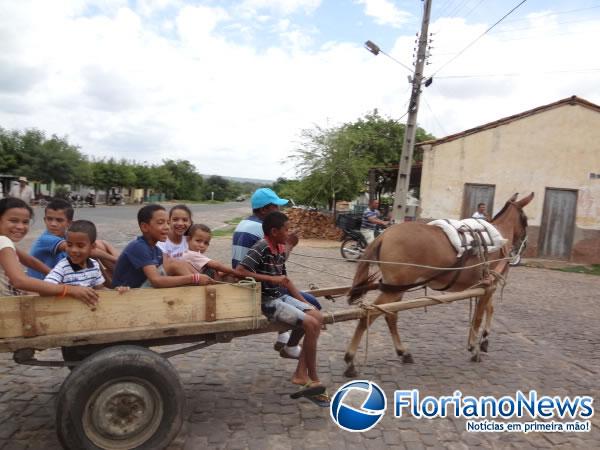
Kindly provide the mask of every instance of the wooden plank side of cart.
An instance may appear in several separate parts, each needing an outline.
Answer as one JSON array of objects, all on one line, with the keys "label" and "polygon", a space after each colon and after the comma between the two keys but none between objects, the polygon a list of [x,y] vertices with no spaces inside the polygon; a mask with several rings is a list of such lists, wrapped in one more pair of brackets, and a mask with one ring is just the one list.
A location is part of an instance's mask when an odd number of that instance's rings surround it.
[{"label": "wooden plank side of cart", "polygon": [[[183,342],[191,342],[202,336],[225,334],[232,336],[241,336],[283,329],[283,326],[269,323],[260,312],[260,284],[240,286],[225,285],[163,289],[136,289],[122,294],[112,291],[101,291],[99,304],[94,311],[75,299],[67,298],[25,296],[0,298],[0,352],[13,352],[24,348],[43,349],[65,346],[73,346],[181,338]],[[391,312],[444,303],[483,295],[484,290],[480,288],[457,293],[426,297],[382,305],[383,309]],[[352,307],[342,310],[324,313],[325,323],[332,323],[365,317],[367,311],[363,308]],[[315,296],[339,295],[348,292],[349,286],[312,290]],[[369,314],[378,315],[381,311],[371,310]]]},{"label": "wooden plank side of cart", "polygon": [[228,285],[184,287],[168,289],[136,289],[120,294],[114,291],[99,291],[99,303],[93,311],[81,302],[72,298],[40,297],[29,296],[0,298],[0,351],[14,351],[19,348],[45,348],[161,338],[176,336],[204,334],[255,328],[265,325],[260,308],[260,284],[240,286]]}]

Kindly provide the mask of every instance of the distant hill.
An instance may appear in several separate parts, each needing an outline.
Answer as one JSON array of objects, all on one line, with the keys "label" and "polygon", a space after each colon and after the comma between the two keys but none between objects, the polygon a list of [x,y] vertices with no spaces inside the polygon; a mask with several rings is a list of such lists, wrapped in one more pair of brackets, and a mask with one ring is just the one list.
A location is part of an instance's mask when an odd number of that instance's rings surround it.
[{"label": "distant hill", "polygon": [[[256,179],[252,178],[233,177],[218,175],[225,179],[242,183],[250,183],[260,185],[269,185],[273,184],[275,180]],[[203,174],[204,175],[202,175],[205,179],[213,175],[209,175]]]}]

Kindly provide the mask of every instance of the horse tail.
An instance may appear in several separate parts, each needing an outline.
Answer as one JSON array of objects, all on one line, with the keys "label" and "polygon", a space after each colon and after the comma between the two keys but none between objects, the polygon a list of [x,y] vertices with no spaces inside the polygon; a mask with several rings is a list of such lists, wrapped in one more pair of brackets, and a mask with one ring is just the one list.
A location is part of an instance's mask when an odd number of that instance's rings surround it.
[{"label": "horse tail", "polygon": [[357,266],[357,269],[354,277],[352,286],[348,294],[348,303],[352,304],[365,295],[366,292],[370,290],[370,285],[374,282],[377,277],[377,273],[369,274],[370,263],[365,260],[379,260],[379,254],[382,241],[382,237],[379,237],[367,248]]}]

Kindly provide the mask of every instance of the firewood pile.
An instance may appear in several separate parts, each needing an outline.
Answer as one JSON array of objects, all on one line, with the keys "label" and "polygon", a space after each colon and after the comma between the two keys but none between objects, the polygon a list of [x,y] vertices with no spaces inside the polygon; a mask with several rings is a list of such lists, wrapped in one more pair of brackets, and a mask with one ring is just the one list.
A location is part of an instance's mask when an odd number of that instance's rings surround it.
[{"label": "firewood pile", "polygon": [[299,208],[290,208],[285,211],[290,221],[290,229],[295,230],[300,238],[313,238],[333,240],[339,240],[342,235],[341,230],[336,227],[333,216],[315,211],[311,211]]}]

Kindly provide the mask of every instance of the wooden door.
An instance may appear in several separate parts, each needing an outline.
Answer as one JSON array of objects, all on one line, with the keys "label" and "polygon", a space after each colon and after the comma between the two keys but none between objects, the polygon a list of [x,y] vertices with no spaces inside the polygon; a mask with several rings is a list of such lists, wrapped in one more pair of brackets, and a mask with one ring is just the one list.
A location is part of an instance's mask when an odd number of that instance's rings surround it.
[{"label": "wooden door", "polygon": [[471,217],[476,210],[479,203],[485,203],[487,208],[487,212],[491,217],[493,214],[493,206],[495,191],[495,185],[466,183],[464,189],[462,213],[461,219]]},{"label": "wooden door", "polygon": [[577,200],[577,191],[571,190],[552,188],[546,188],[544,202],[542,218],[539,237],[538,250],[538,256],[549,258],[570,259],[575,227],[576,210]]}]

